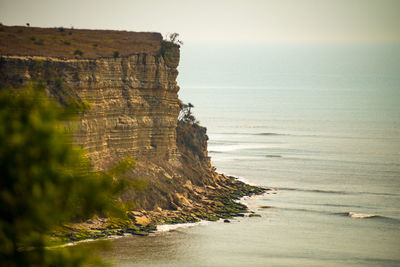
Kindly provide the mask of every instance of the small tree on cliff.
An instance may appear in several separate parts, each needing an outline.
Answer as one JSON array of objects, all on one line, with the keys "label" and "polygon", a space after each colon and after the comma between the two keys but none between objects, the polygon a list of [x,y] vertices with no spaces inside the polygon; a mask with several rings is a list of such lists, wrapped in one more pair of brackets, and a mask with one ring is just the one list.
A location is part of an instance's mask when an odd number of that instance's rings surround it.
[{"label": "small tree on cliff", "polygon": [[181,110],[178,117],[177,136],[177,140],[178,146],[183,147],[182,151],[196,154],[201,160],[204,156],[202,148],[202,137],[205,133],[205,128],[201,127],[192,112],[192,108],[195,106],[190,103],[186,104],[180,102],[180,106]]},{"label": "small tree on cliff", "polygon": [[167,37],[165,41],[171,42],[171,43],[179,45],[183,45],[184,43],[180,40],[178,39],[179,35],[178,33],[170,33],[172,34],[167,34]]},{"label": "small tree on cliff", "polygon": [[58,106],[55,102],[48,100],[43,86],[39,85],[17,90],[5,89],[0,90],[0,171],[1,175],[0,184],[0,265],[5,266],[80,266],[89,260],[81,250],[65,249],[46,249],[48,235],[54,227],[73,220],[90,217],[95,211],[105,215],[113,206],[114,195],[122,190],[122,186],[115,177],[119,169],[123,171],[132,167],[133,162],[128,160],[109,172],[99,173],[92,170],[90,162],[81,149],[72,145],[72,139],[65,134],[62,120],[71,114]]},{"label": "small tree on cliff", "polygon": [[191,110],[194,106],[190,103],[186,104],[182,103],[180,103],[180,107],[181,109],[180,113],[178,117],[178,121],[182,123],[194,124],[198,124],[198,122],[195,117],[192,113]]}]

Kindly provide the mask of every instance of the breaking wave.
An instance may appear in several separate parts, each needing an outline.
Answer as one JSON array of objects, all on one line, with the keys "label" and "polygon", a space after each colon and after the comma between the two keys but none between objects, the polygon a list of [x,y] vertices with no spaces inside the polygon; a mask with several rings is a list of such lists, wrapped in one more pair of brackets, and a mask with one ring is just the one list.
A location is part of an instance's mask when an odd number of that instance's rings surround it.
[{"label": "breaking wave", "polygon": [[344,213],[347,214],[349,217],[354,218],[361,218],[359,219],[366,218],[381,217],[383,217],[375,214],[358,213],[354,212],[347,212],[349,213]]},{"label": "breaking wave", "polygon": [[332,194],[351,195],[366,195],[395,196],[400,196],[400,194],[389,193],[373,192],[355,192],[345,191],[335,190],[315,189],[307,189],[299,188],[281,187],[276,187],[278,188],[273,188],[274,190],[287,191],[297,191],[301,192],[320,193]]},{"label": "breaking wave", "polygon": [[260,206],[257,208],[262,209],[273,209],[282,210],[293,211],[308,212],[321,214],[339,216],[343,216],[352,218],[357,219],[379,219],[392,222],[393,223],[400,223],[400,219],[384,216],[376,214],[372,214],[355,212],[349,211],[351,212],[341,212],[337,213],[329,211],[319,210],[300,208],[283,207],[269,206]]},{"label": "breaking wave", "polygon": [[351,218],[358,219],[380,219],[388,221],[390,221],[398,223],[400,222],[400,220],[395,218],[384,216],[376,214],[361,213],[355,212],[349,211],[351,212],[337,213],[335,214],[337,215],[346,216]]},{"label": "breaking wave", "polygon": [[200,222],[190,223],[171,224],[169,224],[157,225],[157,232],[167,232],[176,230],[182,228],[188,228],[200,225],[208,224],[208,221],[198,221]]}]

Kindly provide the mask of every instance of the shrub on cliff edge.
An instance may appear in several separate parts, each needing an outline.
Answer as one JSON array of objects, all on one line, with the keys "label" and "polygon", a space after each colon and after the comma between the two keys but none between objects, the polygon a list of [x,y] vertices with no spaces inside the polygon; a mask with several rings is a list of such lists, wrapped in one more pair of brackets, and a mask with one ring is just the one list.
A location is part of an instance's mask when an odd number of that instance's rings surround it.
[{"label": "shrub on cliff edge", "polygon": [[163,57],[167,65],[171,67],[177,67],[177,66],[179,62],[179,49],[182,44],[183,46],[183,42],[178,39],[179,35],[178,33],[174,33],[172,34],[168,34],[166,38],[161,42],[161,46],[160,53]]}]

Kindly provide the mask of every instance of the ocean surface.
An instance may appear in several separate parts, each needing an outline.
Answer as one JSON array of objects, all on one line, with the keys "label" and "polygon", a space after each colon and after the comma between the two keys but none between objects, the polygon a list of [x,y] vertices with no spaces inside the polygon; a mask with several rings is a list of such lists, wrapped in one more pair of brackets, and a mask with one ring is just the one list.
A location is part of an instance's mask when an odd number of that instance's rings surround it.
[{"label": "ocean surface", "polygon": [[261,217],[234,218],[231,223],[211,222],[170,229],[162,227],[160,232],[148,237],[126,237],[112,241],[113,249],[103,254],[106,259],[113,259],[116,266],[391,266],[400,266],[400,45],[380,44],[334,45],[248,45],[185,44],[182,48],[179,82],[181,99],[194,105],[194,114],[209,131],[209,154],[217,171],[239,177],[248,183],[274,188],[267,194],[242,200]]}]

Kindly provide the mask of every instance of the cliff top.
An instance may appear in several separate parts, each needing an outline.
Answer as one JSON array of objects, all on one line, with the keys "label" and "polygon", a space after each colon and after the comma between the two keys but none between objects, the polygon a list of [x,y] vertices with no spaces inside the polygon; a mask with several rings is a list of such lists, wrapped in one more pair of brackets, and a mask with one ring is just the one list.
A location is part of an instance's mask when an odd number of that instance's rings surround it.
[{"label": "cliff top", "polygon": [[156,54],[160,52],[162,37],[161,33],[147,32],[136,32],[109,30],[94,30],[63,28],[47,28],[16,26],[8,26],[0,25],[0,55],[17,56],[38,56],[68,58],[90,58],[109,57],[126,56],[139,53]]}]

